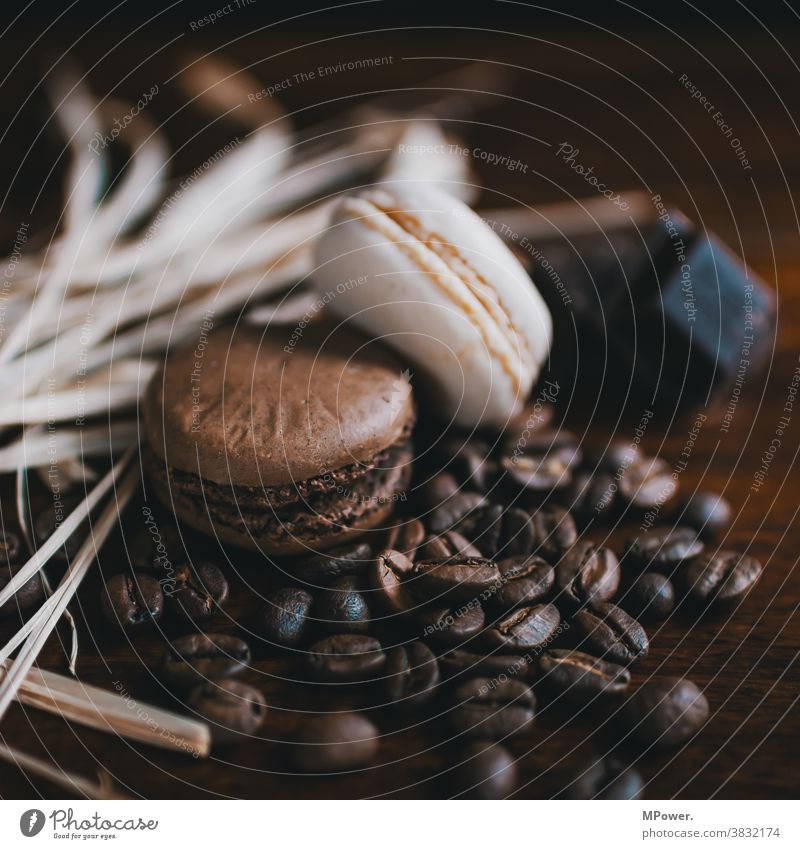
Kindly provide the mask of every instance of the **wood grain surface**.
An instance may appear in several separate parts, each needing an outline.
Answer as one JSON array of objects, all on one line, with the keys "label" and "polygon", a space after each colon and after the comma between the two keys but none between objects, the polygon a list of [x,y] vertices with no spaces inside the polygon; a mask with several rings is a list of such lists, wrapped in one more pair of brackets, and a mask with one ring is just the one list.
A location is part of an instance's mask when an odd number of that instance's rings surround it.
[{"label": "wood grain surface", "polygon": [[[182,98],[171,76],[190,51],[220,50],[251,69],[265,86],[321,66],[381,55],[392,61],[372,70],[343,70],[285,87],[284,99],[304,127],[372,91],[410,85],[471,58],[484,63],[490,90],[500,67],[508,74],[501,94],[489,96],[486,109],[451,124],[469,147],[518,158],[528,167],[517,173],[472,157],[484,188],[480,203],[487,207],[540,203],[590,195],[593,188],[558,159],[554,150],[564,141],[581,150],[580,159],[616,191],[639,189],[659,194],[721,237],[779,292],[779,330],[775,352],[763,372],[749,371],[729,432],[710,414],[679,480],[684,493],[700,486],[725,493],[736,516],[723,544],[746,549],[766,565],[762,580],[742,605],[729,613],[699,619],[681,611],[652,632],[652,653],[632,671],[636,684],[654,673],[687,675],[705,689],[712,711],[709,723],[688,747],[644,757],[618,745],[614,709],[590,708],[567,720],[557,709],[544,707],[532,734],[509,743],[520,767],[519,798],[547,798],[557,789],[567,765],[589,752],[618,754],[636,764],[646,779],[647,798],[779,798],[796,796],[800,785],[798,558],[800,538],[797,454],[800,443],[800,405],[791,414],[759,490],[750,489],[776,433],[800,351],[800,255],[794,190],[800,169],[800,71],[795,63],[800,29],[784,28],[773,36],[755,26],[729,32],[711,25],[671,28],[660,24],[620,31],[575,23],[547,29],[498,23],[481,31],[468,27],[371,32],[236,29],[236,21],[194,34],[186,22],[174,44],[163,50],[170,33],[102,31],[102,35],[64,31],[27,54],[3,87],[11,135],[3,140],[2,175],[9,188],[0,223],[3,243],[10,243],[21,219],[49,227],[56,206],[59,165],[44,196],[30,209],[59,143],[51,130],[34,143],[47,111],[40,91],[25,105],[49,50],[71,48],[98,93],[117,91],[134,100],[156,81],[162,89],[150,106],[179,150],[174,173],[188,172],[237,131],[231,125],[203,128],[203,116],[178,108]],[[454,759],[439,704],[413,720],[380,708],[379,690],[351,691],[291,683],[298,670],[291,657],[269,651],[254,641],[255,666],[246,679],[264,691],[271,709],[259,738],[216,751],[205,761],[126,742],[15,704],[0,726],[0,739],[73,771],[89,774],[105,768],[125,794],[147,797],[446,797],[447,771]],[[136,699],[170,706],[153,672],[164,638],[154,633],[127,643],[99,619],[100,578],[126,568],[126,553],[119,536],[105,547],[72,608],[80,628],[79,679],[105,687],[123,686]],[[310,778],[287,775],[279,745],[303,713],[346,707],[364,709],[383,733],[377,764],[349,775]],[[226,553],[233,598],[212,630],[246,633],[263,591],[283,580],[273,567],[231,550]],[[588,443],[602,444],[614,433],[629,440],[642,408],[600,404],[578,392],[557,414]],[[676,464],[693,421],[691,414],[652,422],[643,444]],[[6,798],[62,796],[64,792],[0,764],[0,795]],[[64,671],[63,627],[40,657],[41,668]],[[743,168],[720,121],[741,141],[751,168]],[[8,481],[2,499],[2,523],[15,527]],[[631,527],[592,529],[620,544]],[[125,537],[143,523],[135,505],[125,518]],[[686,79],[715,106],[711,113],[693,97]],[[165,633],[174,637],[182,630],[167,624]],[[3,622],[0,639],[12,630]]]}]

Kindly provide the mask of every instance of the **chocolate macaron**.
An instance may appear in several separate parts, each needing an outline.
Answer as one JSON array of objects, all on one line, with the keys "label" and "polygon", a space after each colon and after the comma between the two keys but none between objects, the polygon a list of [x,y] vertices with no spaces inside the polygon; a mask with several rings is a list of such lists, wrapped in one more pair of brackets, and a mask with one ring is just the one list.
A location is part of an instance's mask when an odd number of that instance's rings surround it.
[{"label": "chocolate macaron", "polygon": [[415,415],[411,388],[399,362],[379,344],[330,326],[263,330],[241,325],[211,332],[202,348],[192,343],[172,353],[147,389],[143,410],[146,439],[145,466],[156,494],[185,523],[229,543],[275,555],[300,553],[329,547],[378,526],[387,518],[410,479],[413,452],[409,441]]}]

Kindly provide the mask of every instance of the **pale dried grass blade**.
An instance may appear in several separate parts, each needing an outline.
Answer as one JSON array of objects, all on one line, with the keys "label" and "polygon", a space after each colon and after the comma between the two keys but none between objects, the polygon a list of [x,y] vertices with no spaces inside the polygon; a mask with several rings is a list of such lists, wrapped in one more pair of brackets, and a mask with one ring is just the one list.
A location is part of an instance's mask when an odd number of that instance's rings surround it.
[{"label": "pale dried grass blade", "polygon": [[88,142],[95,127],[94,108],[95,102],[84,85],[68,71],[65,69],[49,83],[56,90],[55,99],[62,97],[56,108],[56,117],[62,123],[72,155],[67,187],[64,215],[66,230],[55,256],[52,266],[48,267],[46,259],[42,273],[44,278],[28,307],[27,314],[18,321],[0,348],[0,363],[7,363],[23,351],[29,334],[52,316],[52,311],[61,299],[68,283],[70,271],[80,252],[87,222],[94,210],[104,179],[102,159],[90,151]]},{"label": "pale dried grass blade", "polygon": [[255,76],[215,54],[194,54],[190,63],[174,77],[178,85],[201,106],[213,114],[228,113],[235,119],[248,126],[257,127],[267,123],[275,123],[286,120],[286,112],[275,98],[250,98],[262,89],[261,83]]},{"label": "pale dried grass blade", "polygon": [[247,313],[246,321],[263,327],[271,324],[276,325],[295,324],[313,313],[320,297],[314,292],[308,289],[295,291],[276,302],[254,307]]},{"label": "pale dried grass blade", "polygon": [[39,621],[8,670],[7,674],[0,685],[0,721],[15,697],[18,689],[65,609],[79,587],[89,568],[94,561],[98,550],[118,521],[125,506],[135,491],[138,481],[138,468],[132,467],[125,475],[114,496],[105,507],[91,533],[79,550],[67,573],[52,596],[44,602],[37,614]]},{"label": "pale dried grass blade", "polygon": [[[15,500],[19,527],[28,551],[33,551],[35,547],[33,542],[32,523],[30,518],[29,509],[30,504],[28,483],[27,468],[23,465],[17,468],[15,483]],[[75,676],[79,644],[77,628],[74,618],[68,609],[63,615],[70,629],[70,650],[67,656],[69,673]],[[40,574],[42,584],[46,597],[51,596],[53,591],[48,576],[43,568]],[[36,429],[27,429],[24,434]]]},{"label": "pale dried grass blade", "polygon": [[131,446],[125,454],[64,520],[54,532],[13,577],[0,592],[0,607],[8,601],[30,578],[34,576],[65,543],[115,483],[134,455],[136,446]]},{"label": "pale dried grass blade", "polygon": [[[152,210],[163,195],[169,155],[166,140],[156,124],[141,110],[136,120],[130,123],[125,136],[130,155],[120,182],[115,187],[112,194],[99,205],[90,220],[92,232],[92,244],[87,246],[93,253],[106,257],[109,246],[122,234],[126,233],[137,223],[139,218]],[[130,105],[119,100],[109,99],[103,103],[103,116],[110,127],[116,117],[130,113]]]},{"label": "pale dried grass blade", "polygon": [[[61,461],[92,456],[109,456],[130,446],[138,433],[137,423],[130,421],[124,421],[101,427],[91,427],[80,430],[61,428],[45,433],[39,428],[27,428],[22,437],[0,449],[0,474],[50,465],[55,456]],[[30,550],[34,548],[29,529],[22,529]],[[18,496],[18,515],[22,516]],[[27,504],[21,506],[27,513]]]},{"label": "pale dried grass blade", "polygon": [[566,239],[583,235],[610,231],[623,227],[629,227],[633,221],[647,220],[653,213],[652,201],[646,193],[638,191],[624,192],[625,210],[614,204],[603,203],[606,197],[584,199],[573,201],[561,201],[532,208],[526,207],[511,207],[481,210],[481,216],[490,223],[500,222],[533,240],[552,237],[554,233]]},{"label": "pale dried grass blade", "polygon": [[30,775],[34,775],[49,781],[68,792],[77,794],[92,800],[119,800],[129,798],[116,790],[108,779],[102,777],[97,781],[72,773],[39,758],[12,747],[0,743],[0,758]]},{"label": "pale dried grass blade", "polygon": [[[19,702],[59,716],[68,721],[80,724],[102,732],[116,734],[130,740],[202,757],[209,755],[211,744],[211,736],[208,724],[131,698],[121,684],[119,693],[80,682],[54,672],[33,668],[27,673],[20,686],[16,697]],[[9,665],[8,661],[0,669],[0,681]]]}]

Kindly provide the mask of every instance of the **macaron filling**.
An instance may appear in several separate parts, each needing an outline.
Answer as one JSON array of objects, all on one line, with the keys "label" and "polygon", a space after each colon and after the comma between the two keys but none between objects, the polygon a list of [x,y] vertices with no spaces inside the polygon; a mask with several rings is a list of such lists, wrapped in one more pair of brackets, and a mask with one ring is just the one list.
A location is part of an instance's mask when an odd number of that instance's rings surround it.
[{"label": "macaron filling", "polygon": [[354,530],[372,527],[390,512],[409,484],[414,450],[409,441],[380,452],[367,464],[353,464],[307,480],[273,487],[262,487],[224,484],[202,479],[198,475],[169,466],[149,450],[145,456],[150,479],[162,487],[186,522],[201,530],[211,530],[226,539],[231,532],[242,538],[249,537],[260,547],[288,552],[312,547],[321,539],[330,546],[338,535],[346,537]]}]

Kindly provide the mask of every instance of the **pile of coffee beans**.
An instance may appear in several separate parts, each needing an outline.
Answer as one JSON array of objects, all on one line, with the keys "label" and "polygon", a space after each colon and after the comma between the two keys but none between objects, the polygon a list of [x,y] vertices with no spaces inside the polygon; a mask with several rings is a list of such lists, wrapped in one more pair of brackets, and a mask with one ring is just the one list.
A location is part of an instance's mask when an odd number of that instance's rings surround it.
[{"label": "pile of coffee beans", "polygon": [[[715,548],[710,541],[726,527],[732,511],[721,496],[700,492],[676,507],[677,478],[663,459],[645,456],[636,446],[613,442],[599,452],[584,452],[573,433],[537,428],[508,431],[494,446],[473,438],[447,437],[432,454],[435,469],[420,465],[402,515],[379,543],[360,541],[281,566],[292,579],[266,593],[249,621],[269,651],[293,658],[295,680],[332,687],[367,688],[388,711],[437,718],[453,764],[445,776],[448,794],[494,799],[512,795],[517,783],[517,764],[505,744],[511,737],[531,735],[542,702],[565,712],[599,700],[619,707],[618,735],[644,749],[682,745],[700,729],[710,713],[703,691],[685,677],[657,676],[633,690],[631,669],[651,649],[649,629],[686,605],[694,614],[739,601],[757,581],[762,566],[749,555]],[[107,620],[131,635],[165,617],[199,626],[226,602],[229,587],[222,571],[213,562],[190,562],[177,528],[165,528],[158,551],[150,534],[131,547],[132,571],[108,578],[100,601]],[[167,645],[157,671],[163,681],[193,713],[207,718],[218,742],[255,732],[268,711],[262,694],[236,679],[251,663],[250,646],[237,636],[199,632],[195,629]],[[284,744],[286,767],[302,773],[326,774],[367,767],[377,759],[381,734],[374,715],[323,711],[301,720]],[[644,789],[641,774],[618,759],[602,759],[565,780],[562,796],[573,798],[638,798]],[[620,550],[611,550],[602,533],[591,539],[598,522],[652,515],[663,521],[645,522]]]}]

